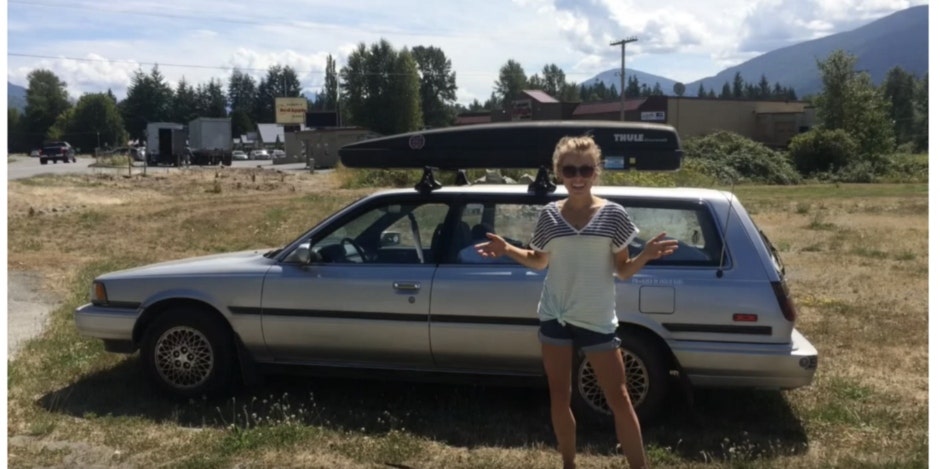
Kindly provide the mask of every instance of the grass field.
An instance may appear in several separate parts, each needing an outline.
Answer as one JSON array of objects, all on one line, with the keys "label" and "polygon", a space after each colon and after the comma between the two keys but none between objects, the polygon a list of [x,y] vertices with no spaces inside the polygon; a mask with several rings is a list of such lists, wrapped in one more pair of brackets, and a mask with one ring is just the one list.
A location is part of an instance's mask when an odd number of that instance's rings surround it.
[{"label": "grass field", "polygon": [[[41,337],[28,343],[9,365],[8,466],[13,467],[111,467],[250,468],[273,467],[366,468],[540,468],[557,466],[545,389],[284,377],[222,401],[174,401],[158,396],[145,381],[136,356],[106,354],[99,342],[78,337],[70,312],[86,300],[89,281],[98,273],[160,260],[284,244],[333,211],[368,193],[369,189],[343,190],[331,176],[254,170],[196,168],[172,175],[124,178],[121,173],[11,180],[8,189],[8,270],[41,272],[46,280],[40,287],[63,300]],[[646,445],[655,468],[927,468],[928,456],[928,222],[927,184],[883,185],[740,186],[734,190],[781,252],[800,311],[797,326],[820,351],[818,377],[812,386],[787,392],[698,390],[692,412],[677,402],[660,422],[644,426]],[[579,468],[625,468],[625,462],[615,453],[613,427],[579,427]]]}]

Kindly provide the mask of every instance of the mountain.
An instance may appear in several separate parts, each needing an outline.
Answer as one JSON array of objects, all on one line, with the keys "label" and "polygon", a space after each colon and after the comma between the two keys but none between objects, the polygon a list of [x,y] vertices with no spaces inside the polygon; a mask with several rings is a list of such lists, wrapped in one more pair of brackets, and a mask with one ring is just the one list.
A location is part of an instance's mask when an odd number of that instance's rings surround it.
[{"label": "mountain", "polygon": [[27,89],[23,87],[8,82],[8,108],[16,108],[22,113],[24,112],[26,105],[26,95]]},{"label": "mountain", "polygon": [[[624,75],[628,79],[635,75],[641,87],[645,83],[651,90],[658,82],[663,92],[670,95],[673,95],[673,86],[678,82],[664,77],[627,68]],[[618,68],[603,72],[588,80],[579,84],[582,86],[592,86],[598,81],[603,82],[608,89],[612,83],[618,91],[620,88],[620,69]],[[623,86],[627,86],[626,79]],[[690,91],[686,91],[687,96]]]},{"label": "mountain", "polygon": [[[822,87],[817,61],[824,61],[833,51],[843,49],[857,58],[856,68],[869,74],[875,84],[880,84],[889,70],[896,66],[921,78],[928,70],[928,4],[900,11],[853,30],[793,45],[766,53],[733,67],[724,70],[714,76],[687,83],[685,96],[695,96],[701,83],[706,91],[713,90],[718,94],[725,83],[732,84],[735,74],[739,72],[745,83],[757,84],[763,74],[772,86],[777,83],[784,87],[793,87],[799,97],[821,93]],[[613,69],[585,82],[593,83],[596,77],[609,76],[616,78],[616,85],[619,89],[618,69]],[[660,81],[660,86],[666,94],[672,94],[672,85],[667,86],[665,81]],[[639,82],[652,86],[655,82],[646,82],[637,74]]]}]

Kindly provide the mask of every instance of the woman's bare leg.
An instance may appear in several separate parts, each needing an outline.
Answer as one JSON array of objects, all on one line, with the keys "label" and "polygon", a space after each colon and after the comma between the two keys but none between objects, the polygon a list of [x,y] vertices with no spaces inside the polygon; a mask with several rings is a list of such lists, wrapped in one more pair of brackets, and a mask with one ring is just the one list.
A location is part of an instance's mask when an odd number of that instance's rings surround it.
[{"label": "woman's bare leg", "polygon": [[570,406],[571,391],[572,358],[573,350],[571,346],[565,346],[551,345],[542,343],[542,350],[543,364],[547,375],[550,395],[552,424],[565,469],[575,469],[576,442],[576,422]]},{"label": "woman's bare leg", "polygon": [[613,350],[587,353],[588,359],[597,377],[611,411],[614,415],[616,432],[624,454],[628,461],[631,469],[646,469],[650,467],[647,461],[639,421],[632,406],[626,384],[623,359],[619,348]]}]

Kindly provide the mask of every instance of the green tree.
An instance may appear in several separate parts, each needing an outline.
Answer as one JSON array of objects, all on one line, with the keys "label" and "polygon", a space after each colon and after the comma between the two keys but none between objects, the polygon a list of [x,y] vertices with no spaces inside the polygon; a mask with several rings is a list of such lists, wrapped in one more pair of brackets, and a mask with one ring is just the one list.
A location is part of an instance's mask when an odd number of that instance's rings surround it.
[{"label": "green tree", "polygon": [[196,97],[198,117],[209,117],[214,118],[227,117],[227,99],[220,80],[213,78],[206,84],[200,84],[196,89]]},{"label": "green tree", "polygon": [[733,96],[730,84],[726,81],[722,87],[722,89],[718,97],[722,99],[731,99]]},{"label": "green tree", "polygon": [[275,97],[300,97],[301,90],[300,83],[295,70],[289,66],[274,65],[269,68],[266,76],[259,83],[255,97],[254,116],[255,123],[275,123]]},{"label": "green tree", "polygon": [[324,82],[324,87],[316,94],[315,99],[312,105],[307,107],[311,110],[322,111],[337,111],[338,84],[335,59],[330,54],[327,59]]},{"label": "green tree", "polygon": [[701,82],[697,93],[697,97],[702,98],[708,97],[707,96],[707,94],[704,88],[703,82],[702,84]]},{"label": "green tree", "polygon": [[[640,97],[643,93],[638,79],[636,75],[632,75],[627,78],[627,83],[626,87],[625,94],[627,98],[631,98]],[[620,95],[619,91],[615,91],[614,96],[616,99],[620,99]]]},{"label": "green tree", "polygon": [[889,103],[889,115],[893,122],[894,133],[897,144],[907,143],[912,140],[914,124],[914,106],[916,81],[913,75],[896,66],[889,71],[881,87],[883,95]]},{"label": "green tree", "polygon": [[420,77],[420,98],[422,114],[424,118],[424,125],[428,127],[442,127],[451,125],[455,117],[453,106],[456,101],[456,74],[452,69],[451,61],[442,50],[435,47],[418,46],[411,49],[411,53],[417,66]]},{"label": "green tree", "polygon": [[915,89],[914,112],[913,139],[916,151],[927,151],[929,146],[929,99],[928,74],[925,74],[922,80],[918,81]]},{"label": "green tree", "polygon": [[31,150],[25,130],[26,122],[24,117],[18,109],[14,107],[8,107],[8,133],[8,153],[21,152],[27,152]]},{"label": "green tree", "polygon": [[769,82],[766,77],[763,73],[760,80],[758,84],[758,98],[764,100],[772,98],[772,91]]},{"label": "green tree", "polygon": [[175,92],[173,98],[171,113],[171,119],[173,122],[186,123],[200,116],[196,90],[183,77],[179,81]]},{"label": "green tree", "polygon": [[732,89],[732,97],[736,99],[742,99],[744,96],[744,82],[743,78],[740,73],[741,72],[736,72],[733,78]]},{"label": "green tree", "polygon": [[541,88],[548,94],[557,99],[562,100],[564,96],[566,88],[568,84],[566,80],[566,74],[561,68],[554,64],[548,64],[543,67],[542,74],[544,78],[544,88]]},{"label": "green tree", "polygon": [[233,138],[237,138],[251,131],[255,128],[254,124],[251,119],[249,112],[243,109],[238,109],[231,112]]},{"label": "green tree", "polygon": [[146,127],[148,122],[165,122],[170,120],[173,103],[173,90],[165,80],[157,65],[154,65],[149,75],[138,69],[133,74],[126,98],[118,105],[127,131],[132,139],[144,139]]},{"label": "green tree", "polygon": [[73,146],[88,149],[107,146],[113,147],[125,145],[128,139],[123,120],[116,104],[104,93],[92,93],[84,95],[78,100],[69,120],[65,125],[65,133]]},{"label": "green tree", "polygon": [[[59,115],[53,124],[49,129],[47,133],[48,140],[63,140],[74,141],[77,136],[69,133],[69,128],[71,127],[74,120],[74,108],[70,107]],[[83,148],[78,145],[73,146],[77,148]]]},{"label": "green tree", "polygon": [[37,69],[27,74],[28,84],[26,95],[26,101],[23,132],[28,145],[39,147],[47,137],[51,128],[59,117],[71,107],[66,87],[68,85],[52,72],[44,69]]},{"label": "green tree", "polygon": [[526,75],[521,65],[510,58],[500,69],[499,74],[499,78],[495,83],[494,92],[501,106],[507,107],[516,96],[524,90],[527,84]]},{"label": "green tree", "polygon": [[257,87],[254,78],[249,75],[242,72],[238,69],[234,69],[230,77],[228,84],[228,104],[233,111],[240,110],[248,112],[253,108],[255,97],[257,93]]},{"label": "green tree", "polygon": [[[832,54],[824,61],[817,61],[822,76],[823,90],[816,100],[817,115],[824,129],[832,130],[843,129],[859,142],[860,151],[867,155],[881,157],[894,149],[893,131],[888,112],[889,105],[882,94],[873,86],[868,73],[855,71],[854,67],[857,59],[846,51],[838,50]],[[874,158],[871,163],[879,163]]]},{"label": "green tree", "polygon": [[418,73],[418,65],[408,49],[401,49],[395,58],[389,86],[391,106],[393,121],[393,126],[389,128],[375,127],[380,132],[392,134],[413,131],[421,128],[424,121],[422,113],[421,94],[421,80]]},{"label": "green tree", "polygon": [[376,132],[386,134],[418,129],[421,125],[420,82],[416,63],[407,50],[395,51],[387,40],[382,39],[368,47],[361,42],[347,59],[347,64],[340,70],[342,111],[344,122],[365,127]]}]

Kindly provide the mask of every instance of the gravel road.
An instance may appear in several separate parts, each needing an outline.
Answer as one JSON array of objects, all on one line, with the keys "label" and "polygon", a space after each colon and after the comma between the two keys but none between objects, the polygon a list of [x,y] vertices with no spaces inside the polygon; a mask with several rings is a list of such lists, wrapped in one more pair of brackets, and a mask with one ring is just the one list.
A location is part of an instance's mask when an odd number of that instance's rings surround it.
[{"label": "gravel road", "polygon": [[58,306],[57,299],[50,297],[50,293],[41,290],[42,277],[35,272],[8,270],[8,358],[12,359],[28,339],[38,336],[42,331],[51,312]]}]

